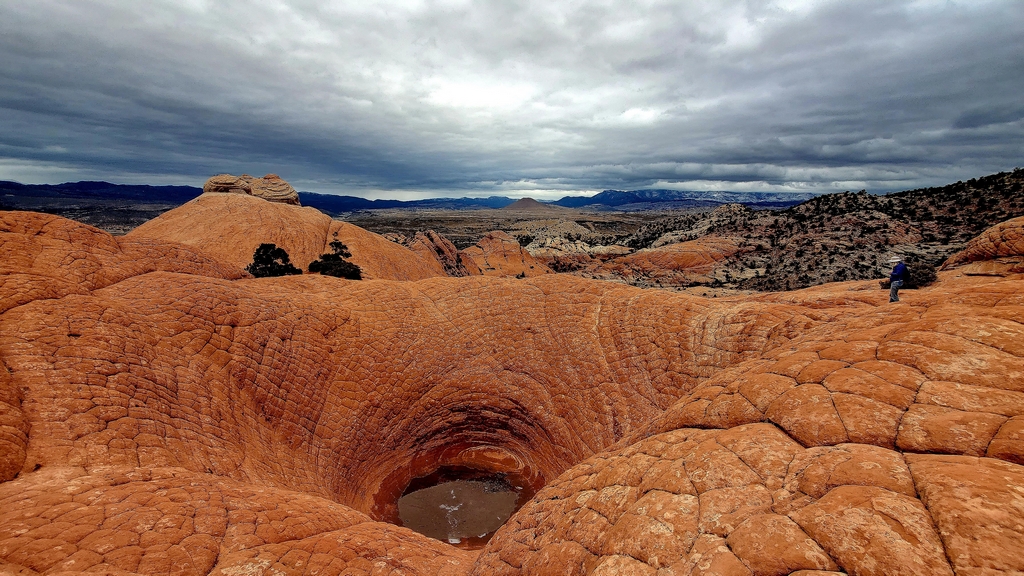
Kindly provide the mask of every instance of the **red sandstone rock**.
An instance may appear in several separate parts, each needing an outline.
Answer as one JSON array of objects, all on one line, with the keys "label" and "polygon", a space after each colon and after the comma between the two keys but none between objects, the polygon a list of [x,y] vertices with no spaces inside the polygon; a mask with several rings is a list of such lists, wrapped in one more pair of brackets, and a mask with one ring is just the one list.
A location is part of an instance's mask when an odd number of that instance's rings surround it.
[{"label": "red sandstone rock", "polygon": [[115,238],[98,229],[51,215],[26,212],[0,212],[0,253],[5,254],[0,263],[0,312],[36,300],[63,297],[72,294],[86,294],[92,290],[102,288],[130,277],[153,271],[167,271],[229,279],[245,277],[244,272],[223,264],[201,252],[178,243],[126,237]]},{"label": "red sandstone rock", "polygon": [[194,247],[240,269],[252,262],[254,250],[262,243],[273,243],[287,251],[293,264],[303,269],[324,253],[332,219],[313,208],[292,206],[268,202],[256,197],[233,194],[203,194],[203,195],[132,230],[126,237],[171,240]]},{"label": "red sandstone rock", "polygon": [[[1020,257],[1024,256],[1024,217],[1019,217],[999,224],[989,229],[973,240],[960,252],[952,256],[943,264],[942,269],[946,270],[960,267],[972,263],[1005,258],[1004,267],[1008,266],[1012,272],[1024,272],[1024,260]],[[989,271],[989,268],[976,267],[978,271]]]},{"label": "red sandstone rock", "polygon": [[740,560],[745,560],[753,574],[766,576],[785,575],[800,569],[837,569],[836,564],[820,546],[789,517],[775,514],[752,516],[728,535],[727,543]]},{"label": "red sandstone rock", "polygon": [[[675,431],[647,438],[629,448],[665,461],[678,454],[722,453],[721,458],[685,457],[674,465],[693,481],[676,498],[689,498],[693,503],[677,506],[682,515],[706,517],[698,525],[677,523],[674,529],[657,519],[663,514],[658,507],[634,505],[616,520],[606,510],[600,513],[609,523],[591,523],[589,530],[566,533],[586,550],[601,550],[606,560],[591,560],[596,566],[621,556],[609,555],[625,545],[630,558],[642,560],[652,568],[664,566],[683,574],[709,573],[788,574],[796,570],[843,570],[849,573],[882,574],[952,574],[927,509],[916,497],[908,469],[898,453],[874,447],[865,452],[856,444],[830,454],[817,449],[802,449],[772,426],[762,424],[725,431]],[[516,570],[492,551],[501,549],[506,539],[513,538],[534,550],[533,540],[558,528],[560,523],[593,508],[594,495],[585,499],[570,490],[557,514],[542,513],[536,526],[526,531],[508,523],[476,563],[474,574],[536,574],[529,570]],[[617,475],[603,472],[620,457],[613,453],[596,456],[587,462],[609,462],[597,471],[586,463],[565,473],[518,514],[528,517],[563,490],[562,485],[582,485],[598,496],[612,487],[625,492],[636,482],[623,465]],[[801,478],[826,461],[831,461],[812,475],[827,480],[801,496],[799,489],[813,486]],[[757,466],[755,476],[738,468],[741,455],[744,462],[771,462],[779,458],[779,465]],[[680,489],[664,485],[660,488],[669,499]],[[616,528],[626,520],[634,530],[624,533]],[[674,536],[659,543],[658,528]],[[891,481],[886,468],[897,472],[897,482]],[[842,485],[847,478],[860,482],[860,486]],[[646,555],[658,549],[656,562]],[[630,539],[640,537],[639,544],[629,546]],[[738,463],[728,465],[728,454]],[[736,442],[745,447],[736,453]],[[841,483],[831,487],[829,479]],[[708,477],[722,478],[709,483]]]},{"label": "red sandstone rock", "polygon": [[1015,416],[1005,422],[989,445],[986,456],[1020,464],[1024,464],[1024,416]]},{"label": "red sandstone rock", "polygon": [[[985,574],[1022,572],[1019,550],[1024,546],[1024,290],[1020,276],[958,278],[952,274],[892,307],[880,291],[839,284],[802,291],[714,301],[552,274],[532,279],[432,278],[417,282],[343,282],[317,275],[247,280],[212,247],[209,255],[182,212],[121,240],[52,216],[0,212],[0,241],[9,257],[0,267],[0,572],[214,574],[318,573],[323,574]],[[405,484],[441,465],[478,466],[519,475],[543,487],[476,556],[389,524]],[[239,238],[260,226],[235,227],[224,214],[296,224],[294,237],[307,225],[321,226],[319,251],[333,235],[382,259],[367,262],[385,275],[411,274],[398,245],[296,208],[236,194],[188,209],[210,217],[206,238]],[[176,236],[193,241],[196,249],[166,241]]]},{"label": "red sandstone rock", "polygon": [[9,564],[38,572],[172,574],[308,573],[318,571],[353,574],[370,573],[384,565],[388,571],[424,575],[465,573],[473,556],[399,527],[372,522],[364,515],[329,500],[276,488],[256,487],[214,475],[189,472],[179,468],[105,468],[91,472],[77,467],[48,467],[38,472],[0,486],[0,556]]},{"label": "red sandstone rock", "polygon": [[738,252],[737,242],[733,239],[708,236],[696,240],[672,244],[641,250],[635,253],[613,259],[598,268],[597,272],[612,272],[620,276],[630,278],[642,277],[656,281],[660,279],[668,280],[676,284],[695,281],[708,281],[711,273],[718,262]]},{"label": "red sandstone rock", "polygon": [[473,274],[478,269],[482,275],[504,277],[530,277],[551,273],[550,269],[532,256],[521,246],[516,239],[503,232],[496,231],[489,233],[476,245],[461,252],[463,265]]},{"label": "red sandstone rock", "polygon": [[[346,222],[332,221],[328,233],[327,244],[336,238],[344,243],[352,254],[349,260],[361,267],[363,279],[414,280],[447,275],[444,269],[438,270],[431,260],[411,250],[404,249],[378,235]],[[329,252],[329,246],[325,246],[323,252]]]},{"label": "red sandstone rock", "polygon": [[1024,511],[1024,468],[989,458],[975,458],[960,456],[907,455],[907,459],[924,503],[930,512],[946,550],[946,554],[957,574],[1013,573],[1024,571],[1024,559],[1018,551],[1024,549],[1024,532],[1020,527]]},{"label": "red sandstone rock", "polygon": [[[453,277],[459,277],[473,275],[467,268],[457,249],[448,239],[432,230],[425,232],[417,232],[413,239],[400,242],[419,255],[426,261],[432,263],[436,262],[438,266],[437,270],[441,274]],[[479,276],[479,270],[474,274]]]},{"label": "red sandstone rock", "polygon": [[789,515],[848,572],[858,574],[885,575],[908,574],[952,574],[941,543],[926,507],[915,498],[872,486],[842,486],[834,489],[815,502]]},{"label": "red sandstone rock", "polygon": [[[758,474],[764,497],[752,488],[719,488],[694,482],[702,507],[713,510],[718,519],[701,523],[702,529],[737,545],[703,548],[693,545],[691,553],[710,566],[711,559],[705,550],[717,550],[715,573],[771,572],[788,573],[789,567],[765,567],[761,556],[737,565],[731,558],[757,540],[750,532],[733,536],[743,518],[763,518],[772,511],[808,523],[803,527],[838,567],[849,573],[952,573],[944,529],[934,532],[932,502],[922,507],[912,478],[900,453],[882,448],[908,445],[907,449],[969,454],[981,452],[1013,463],[1023,460],[1024,426],[1013,420],[1024,397],[1017,385],[1024,355],[1017,343],[1024,334],[1019,324],[1002,320],[1023,317],[1016,280],[964,287],[963,297],[944,290],[934,293],[920,292],[927,313],[908,315],[890,311],[852,315],[817,327],[789,351],[780,348],[708,379],[649,426],[649,431],[672,430],[685,425],[735,426],[744,422],[773,421],[808,446],[835,443],[845,436],[882,447],[849,444],[811,449],[791,462],[783,490],[771,491],[772,475]],[[1005,542],[985,548],[993,558],[972,563],[953,561],[958,573],[982,573],[983,566],[1002,571],[1015,569],[1017,543]],[[507,525],[477,563],[475,574],[536,574],[528,570],[511,571],[496,562],[492,550],[500,549],[506,537],[522,540],[531,532]],[[1003,504],[1014,528],[1004,528],[1013,540],[1024,534],[1024,507]],[[1006,477],[990,499],[1017,503],[1016,478]],[[849,517],[849,524],[814,523],[830,509]],[[672,565],[677,573],[698,573],[702,569],[692,558]],[[625,466],[618,476],[605,472],[605,482],[628,486],[631,473]],[[666,436],[653,436],[626,449],[648,451],[651,440],[662,450]],[[744,473],[720,461],[716,465],[730,480],[743,482]],[[865,500],[855,492],[839,490],[846,485],[881,489]],[[561,514],[540,516],[541,526],[574,517],[570,508]],[[692,458],[702,450],[697,444],[680,449]],[[610,531],[597,528],[588,538],[610,538]],[[981,308],[978,299],[1001,303],[999,309]],[[990,461],[992,467],[1007,466],[1019,475],[1022,468]],[[594,540],[577,540],[584,548],[594,549]],[[801,292],[821,298],[825,288]],[[584,482],[591,490],[601,490],[601,483]],[[821,410],[819,417],[809,417],[810,406]],[[936,493],[955,493],[945,484]],[[892,532],[890,517],[902,522]],[[672,491],[691,490],[676,482]],[[615,452],[594,458],[615,459]],[[808,394],[792,396],[805,386]],[[664,466],[653,466],[665,478]],[[762,516],[748,516],[760,509]]]}]

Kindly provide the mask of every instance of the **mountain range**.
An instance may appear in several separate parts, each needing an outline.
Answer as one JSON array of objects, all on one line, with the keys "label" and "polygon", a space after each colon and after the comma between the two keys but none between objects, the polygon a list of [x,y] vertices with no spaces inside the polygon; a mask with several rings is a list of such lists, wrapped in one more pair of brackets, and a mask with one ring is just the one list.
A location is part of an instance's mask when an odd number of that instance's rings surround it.
[{"label": "mountain range", "polygon": [[[715,206],[732,203],[739,203],[755,208],[782,208],[797,204],[813,197],[811,193],[777,193],[710,191],[642,190],[627,191],[607,190],[593,196],[566,196],[549,204],[563,207],[631,211],[654,209],[677,209]],[[37,210],[56,200],[112,202],[123,201],[138,203],[171,204],[178,205],[199,196],[202,192],[201,188],[189,186],[124,185],[92,181],[71,182],[60,184],[27,185],[9,181],[0,181],[0,206]],[[473,209],[499,209],[513,204],[517,199],[501,196],[492,196],[484,198],[437,198],[407,201],[395,200],[373,200],[352,196],[299,192],[300,202],[334,216],[353,211],[384,209],[433,209],[450,210]]]},{"label": "mountain range", "polygon": [[552,203],[556,205],[573,208],[589,207],[597,209],[638,210],[649,209],[653,204],[662,209],[671,203],[673,208],[710,207],[734,203],[743,204],[753,208],[781,208],[793,206],[816,196],[812,193],[735,192],[731,191],[687,191],[656,189],[627,191],[606,190],[593,196],[566,196]]}]

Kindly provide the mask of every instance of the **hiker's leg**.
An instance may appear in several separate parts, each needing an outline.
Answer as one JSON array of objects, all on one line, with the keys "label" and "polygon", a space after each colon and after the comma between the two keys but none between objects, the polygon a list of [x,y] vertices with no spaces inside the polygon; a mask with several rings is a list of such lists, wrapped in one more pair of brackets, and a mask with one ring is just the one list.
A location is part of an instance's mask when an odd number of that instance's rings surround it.
[{"label": "hiker's leg", "polygon": [[890,302],[899,302],[898,291],[902,284],[902,282],[898,281],[894,281],[891,283],[890,296]]}]

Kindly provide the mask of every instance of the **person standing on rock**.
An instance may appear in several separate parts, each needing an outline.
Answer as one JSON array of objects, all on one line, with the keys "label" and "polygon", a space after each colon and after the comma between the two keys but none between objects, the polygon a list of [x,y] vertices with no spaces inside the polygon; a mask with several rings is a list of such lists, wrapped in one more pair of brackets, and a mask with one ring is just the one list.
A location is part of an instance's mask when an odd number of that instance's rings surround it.
[{"label": "person standing on rock", "polygon": [[890,303],[899,302],[898,291],[902,287],[909,276],[908,270],[901,257],[894,256],[889,259],[889,263],[894,265],[890,275]]}]

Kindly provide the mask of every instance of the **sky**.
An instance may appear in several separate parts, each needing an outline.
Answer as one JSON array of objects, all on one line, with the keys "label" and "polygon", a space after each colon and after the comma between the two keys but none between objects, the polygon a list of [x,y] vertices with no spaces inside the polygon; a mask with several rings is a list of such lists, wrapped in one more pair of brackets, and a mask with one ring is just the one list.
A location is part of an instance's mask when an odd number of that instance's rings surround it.
[{"label": "sky", "polygon": [[279,174],[299,190],[396,199],[501,195],[543,199],[640,188],[792,192],[893,191],[948,183],[1024,166],[1024,1],[826,0],[433,1],[215,0],[0,0],[0,179],[34,184],[96,179],[122,183],[199,185],[215,173]]}]

